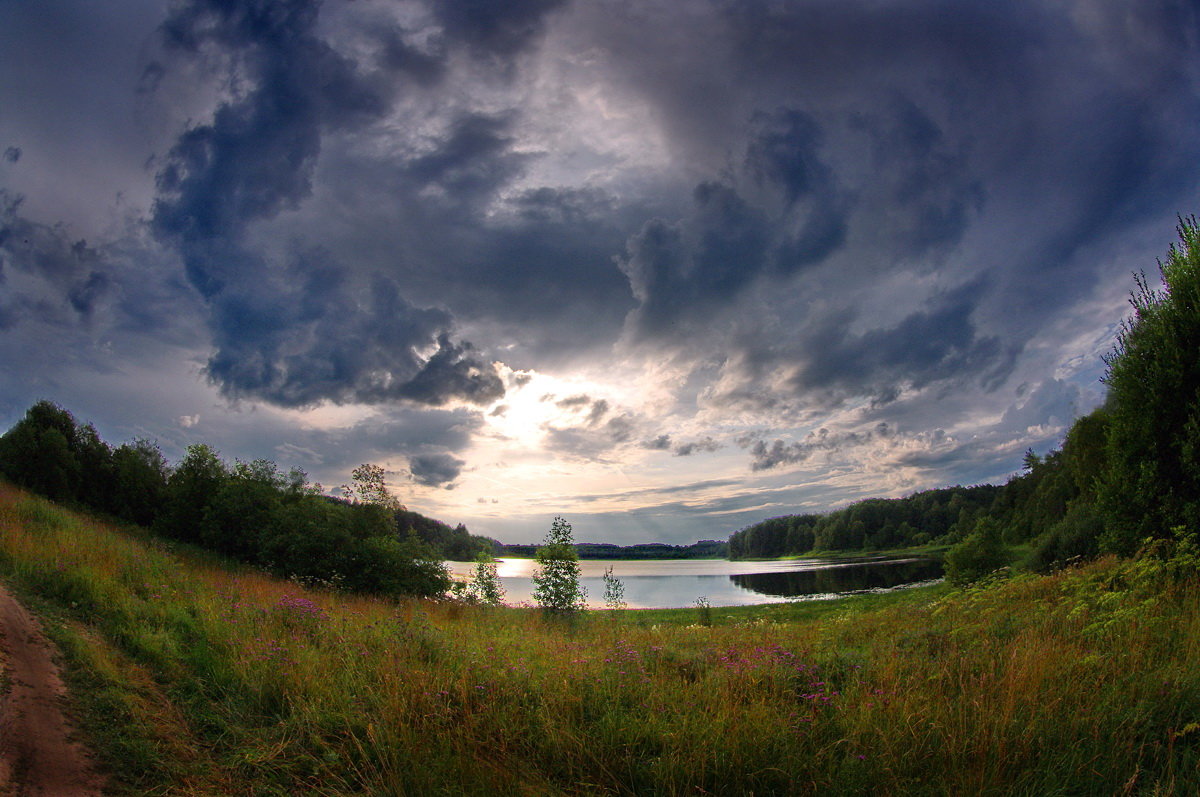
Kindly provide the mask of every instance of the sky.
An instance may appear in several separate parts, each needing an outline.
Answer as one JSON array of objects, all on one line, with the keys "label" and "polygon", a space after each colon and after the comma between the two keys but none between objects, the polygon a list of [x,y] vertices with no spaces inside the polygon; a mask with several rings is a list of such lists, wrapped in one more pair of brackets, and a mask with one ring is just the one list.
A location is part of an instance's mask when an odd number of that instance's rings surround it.
[{"label": "sky", "polygon": [[1024,451],[1056,448],[1072,420],[1103,401],[1103,361],[1127,312],[1133,272],[1156,274],[1180,217],[1200,211],[1200,7],[1185,0],[413,0],[0,0],[0,426],[7,429],[38,399],[57,401],[112,443],[148,437],[176,462],[191,442],[208,442],[228,460],[268,458],[335,490],[360,462],[383,464],[393,490],[409,508],[508,542],[538,542],[560,514],[582,541],[683,543],[719,538],[760,519],[954,484],[1001,483],[1020,468]]}]

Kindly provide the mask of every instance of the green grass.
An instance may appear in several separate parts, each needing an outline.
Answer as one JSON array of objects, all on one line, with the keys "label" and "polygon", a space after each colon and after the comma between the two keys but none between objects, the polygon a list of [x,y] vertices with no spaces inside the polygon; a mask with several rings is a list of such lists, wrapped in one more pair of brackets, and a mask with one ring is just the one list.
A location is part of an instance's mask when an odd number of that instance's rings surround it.
[{"label": "green grass", "polygon": [[90,522],[8,488],[0,488],[0,572],[26,596],[34,596],[63,652],[87,732],[117,777],[117,789],[139,794],[1008,794],[1189,794],[1200,780],[1200,589],[1194,579],[1168,579],[1150,563],[1110,560],[1048,577],[1018,576],[975,590],[919,589],[836,601],[712,609],[712,626],[699,625],[697,610],[597,612],[567,624],[521,609],[488,610],[444,603],[383,601],[311,591]]}]

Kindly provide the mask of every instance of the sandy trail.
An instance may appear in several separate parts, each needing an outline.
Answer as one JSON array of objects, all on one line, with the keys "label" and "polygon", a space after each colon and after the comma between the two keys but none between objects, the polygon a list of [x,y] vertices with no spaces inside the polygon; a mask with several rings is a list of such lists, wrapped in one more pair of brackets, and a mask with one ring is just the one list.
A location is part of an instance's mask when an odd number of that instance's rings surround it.
[{"label": "sandy trail", "polygon": [[35,619],[0,586],[0,656],[10,684],[10,690],[0,698],[0,793],[17,797],[91,797],[102,794],[104,780],[96,771],[90,755],[81,745],[71,739],[73,729],[60,708],[67,690],[51,657],[51,647]]}]

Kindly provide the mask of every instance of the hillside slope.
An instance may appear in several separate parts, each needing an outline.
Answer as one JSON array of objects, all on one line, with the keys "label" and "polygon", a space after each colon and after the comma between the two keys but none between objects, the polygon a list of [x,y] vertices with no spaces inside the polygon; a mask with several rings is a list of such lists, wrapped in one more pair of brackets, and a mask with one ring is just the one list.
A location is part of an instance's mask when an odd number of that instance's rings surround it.
[{"label": "hillside slope", "polygon": [[1200,780],[1200,599],[1194,543],[1186,539],[1139,560],[1107,560],[1050,576],[1019,575],[965,591],[929,590],[866,600],[714,611],[708,626],[693,611],[591,613],[572,625],[549,621],[526,609],[485,610],[444,602],[375,599],[312,591],[89,521],[11,488],[0,486],[0,573],[40,601],[85,711],[85,729],[117,774],[116,791],[207,794],[718,793],[922,794],[967,793],[1188,793]]}]

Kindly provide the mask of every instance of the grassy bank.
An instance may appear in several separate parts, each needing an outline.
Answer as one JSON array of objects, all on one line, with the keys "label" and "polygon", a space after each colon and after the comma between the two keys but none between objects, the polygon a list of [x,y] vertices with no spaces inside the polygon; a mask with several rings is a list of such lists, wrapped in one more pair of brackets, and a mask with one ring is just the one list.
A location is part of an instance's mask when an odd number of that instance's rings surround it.
[{"label": "grassy bank", "polygon": [[876,550],[856,549],[814,550],[801,554],[793,554],[776,557],[740,557],[732,561],[781,561],[814,560],[860,560],[884,559],[911,556],[942,559],[951,546],[929,544]]},{"label": "grassy bank", "polygon": [[1194,578],[1174,578],[1165,564],[1109,561],[1048,577],[1024,576],[974,591],[919,590],[820,604],[714,609],[710,627],[694,611],[595,613],[574,624],[548,621],[534,612],[419,602],[393,603],[318,592],[212,562],[98,525],[6,487],[0,487],[0,572],[48,617],[83,709],[86,729],[128,793],[261,794],[655,793],[1000,794],[1190,793],[1197,782],[1200,759],[1200,590]]}]

